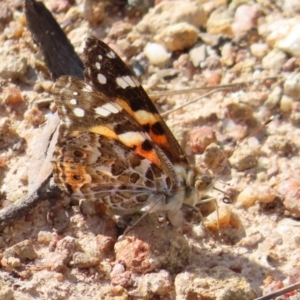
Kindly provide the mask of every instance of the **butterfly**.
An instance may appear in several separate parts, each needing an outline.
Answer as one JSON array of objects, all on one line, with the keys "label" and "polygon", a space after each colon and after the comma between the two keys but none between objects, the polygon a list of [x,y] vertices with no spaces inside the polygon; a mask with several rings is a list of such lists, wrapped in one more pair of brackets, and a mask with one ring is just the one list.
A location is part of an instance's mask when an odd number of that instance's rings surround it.
[{"label": "butterfly", "polygon": [[101,201],[113,214],[126,215],[140,211],[165,212],[170,222],[175,226],[181,225],[182,221],[181,208],[183,204],[194,205],[198,202],[200,196],[208,190],[212,182],[212,177],[189,164],[183,151],[140,83],[120,57],[105,43],[93,37],[88,37],[84,51],[85,59],[85,80],[70,76],[62,76],[56,82],[53,91],[54,99],[61,122],[59,130],[59,138],[53,156],[53,169],[54,181],[68,194],[77,199],[84,199],[88,201]]}]

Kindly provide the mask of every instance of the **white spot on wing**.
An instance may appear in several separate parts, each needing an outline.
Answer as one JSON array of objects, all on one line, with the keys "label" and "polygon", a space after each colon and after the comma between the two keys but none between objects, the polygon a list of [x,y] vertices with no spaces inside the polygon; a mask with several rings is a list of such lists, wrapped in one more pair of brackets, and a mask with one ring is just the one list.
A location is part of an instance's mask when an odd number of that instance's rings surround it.
[{"label": "white spot on wing", "polygon": [[103,58],[103,56],[99,54],[98,56],[99,60],[102,60]]},{"label": "white spot on wing", "polygon": [[136,87],[140,85],[140,84],[135,77],[131,76],[122,76],[124,77],[119,77],[116,79],[116,83],[122,88],[124,89],[130,86],[131,87]]},{"label": "white spot on wing", "polygon": [[107,57],[111,58],[112,59],[116,57],[116,54],[112,51],[111,51],[107,53]]},{"label": "white spot on wing", "polygon": [[101,116],[106,117],[113,113],[114,114],[120,113],[119,112],[123,109],[117,103],[111,102],[110,103],[106,103],[103,105],[99,107],[95,108],[95,113]]},{"label": "white spot on wing", "polygon": [[106,103],[101,107],[103,107],[111,111],[111,112],[116,114],[117,113],[121,111],[122,109],[123,108],[116,103],[114,102],[108,102],[110,103]]},{"label": "white spot on wing", "polygon": [[96,62],[95,65],[98,70],[102,69],[101,68],[101,64],[98,62]]},{"label": "white spot on wing", "polygon": [[79,95],[78,94],[78,92],[74,91],[73,94],[75,96]]},{"label": "white spot on wing", "polygon": [[[137,120],[140,120],[138,121],[142,123],[140,124],[154,123],[157,122],[155,115],[144,110],[139,110],[135,112],[134,113],[134,114]],[[144,120],[144,123],[143,122]]]},{"label": "white spot on wing", "polygon": [[103,74],[99,73],[98,72],[97,78],[100,84],[106,84],[107,80],[105,76]]},{"label": "white spot on wing", "polygon": [[122,88],[125,89],[128,85],[125,80],[121,77],[119,77],[116,79],[116,83]]},{"label": "white spot on wing", "polygon": [[102,107],[97,107],[94,109],[96,114],[102,116],[102,117],[106,117],[110,115],[111,113],[110,111]]},{"label": "white spot on wing", "polygon": [[132,146],[144,142],[147,137],[147,134],[139,132],[130,131],[119,135],[119,138],[121,142],[127,146],[131,147]]},{"label": "white spot on wing", "polygon": [[74,114],[78,117],[83,117],[85,114],[84,110],[80,108],[75,108],[73,111]]},{"label": "white spot on wing", "polygon": [[87,84],[86,83],[82,89],[82,91],[87,92],[93,92],[93,88],[89,85]]},{"label": "white spot on wing", "polygon": [[133,77],[129,76],[124,76],[127,78],[125,79],[131,87],[136,87],[136,84],[134,80],[133,81]]},{"label": "white spot on wing", "polygon": [[[71,103],[69,104],[76,105],[77,105],[77,100],[74,98],[72,98],[69,102]],[[73,92],[73,94],[74,94],[74,93]]]}]

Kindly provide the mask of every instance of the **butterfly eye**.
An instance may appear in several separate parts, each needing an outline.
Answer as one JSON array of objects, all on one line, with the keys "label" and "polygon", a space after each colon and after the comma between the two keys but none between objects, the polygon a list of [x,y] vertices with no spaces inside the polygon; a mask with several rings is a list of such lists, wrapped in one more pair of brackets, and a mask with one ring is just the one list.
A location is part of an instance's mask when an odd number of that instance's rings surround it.
[{"label": "butterfly eye", "polygon": [[79,175],[75,174],[74,173],[73,178],[75,181],[81,181],[82,179],[83,178]]},{"label": "butterfly eye", "polygon": [[195,187],[198,192],[204,191],[208,191],[207,190],[211,184],[213,180],[211,176],[205,175],[200,175],[196,177],[195,183]]},{"label": "butterfly eye", "polygon": [[74,150],[73,153],[73,155],[80,158],[84,157],[84,153],[83,152],[78,150]]}]

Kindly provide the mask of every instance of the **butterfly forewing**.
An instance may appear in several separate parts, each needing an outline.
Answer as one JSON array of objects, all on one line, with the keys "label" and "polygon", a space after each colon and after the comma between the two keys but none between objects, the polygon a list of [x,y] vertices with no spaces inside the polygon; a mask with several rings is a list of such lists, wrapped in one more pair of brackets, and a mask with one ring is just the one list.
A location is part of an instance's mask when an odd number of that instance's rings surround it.
[{"label": "butterfly forewing", "polygon": [[86,65],[85,76],[87,81],[109,98],[114,99],[120,103],[150,135],[152,139],[165,153],[172,162],[182,162],[187,163],[185,156],[181,148],[171,132],[159,114],[157,110],[147,94],[142,87],[137,79],[116,53],[103,42],[93,37],[88,37],[86,44],[85,52]]},{"label": "butterfly forewing", "polygon": [[148,159],[169,173],[172,179],[176,181],[174,173],[169,166],[170,164],[166,163],[166,159],[162,157],[163,153],[156,147],[146,130],[122,107],[121,102],[117,103],[116,99],[111,99],[96,89],[91,85],[75,77],[69,76],[63,76],[58,79],[55,85],[53,92],[56,98],[56,102],[60,118],[64,121],[65,125],[70,127],[70,130],[78,130],[91,132],[111,138],[119,141],[140,155]]}]

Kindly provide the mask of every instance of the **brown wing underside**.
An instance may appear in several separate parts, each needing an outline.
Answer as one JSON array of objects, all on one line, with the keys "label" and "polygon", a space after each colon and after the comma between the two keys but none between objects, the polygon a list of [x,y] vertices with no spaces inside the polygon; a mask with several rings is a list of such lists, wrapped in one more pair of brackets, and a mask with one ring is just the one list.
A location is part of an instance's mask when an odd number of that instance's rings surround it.
[{"label": "brown wing underside", "polygon": [[[53,164],[56,183],[64,187],[67,192],[77,198],[84,198],[88,200],[99,200],[111,208],[126,213],[131,213],[139,210],[143,207],[154,197],[158,198],[169,192],[171,188],[171,181],[163,171],[150,161],[140,156],[130,149],[120,143],[102,136],[93,133],[77,132],[66,138],[61,138],[54,153],[54,159]],[[67,131],[62,124],[60,136],[64,136]]]}]

